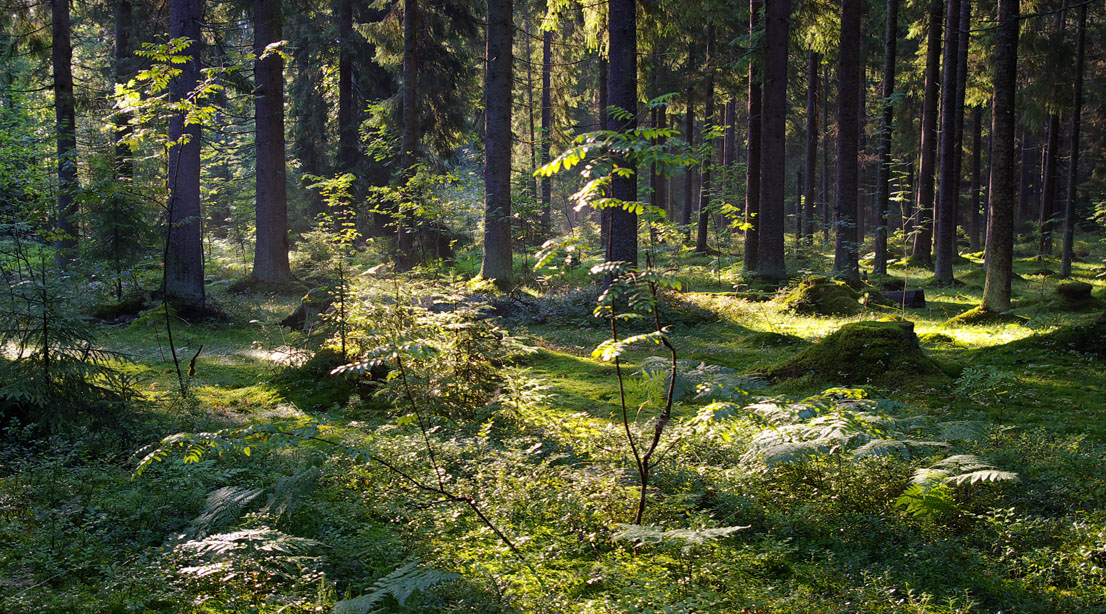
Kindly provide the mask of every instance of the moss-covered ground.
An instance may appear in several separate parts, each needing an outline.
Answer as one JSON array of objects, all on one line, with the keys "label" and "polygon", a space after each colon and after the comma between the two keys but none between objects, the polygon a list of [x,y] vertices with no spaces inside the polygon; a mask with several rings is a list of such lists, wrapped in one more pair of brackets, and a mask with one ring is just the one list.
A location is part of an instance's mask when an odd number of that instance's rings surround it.
[{"label": "moss-covered ground", "polygon": [[[418,491],[379,465],[365,464],[320,443],[206,455],[187,465],[175,455],[135,478],[132,452],[171,433],[319,419],[332,440],[370,448],[423,478],[434,479],[408,407],[315,367],[295,369],[319,343],[276,325],[298,305],[298,297],[228,287],[243,274],[231,251],[212,288],[213,303],[224,316],[202,321],[173,320],[173,339],[184,370],[195,355],[188,398],[182,401],[161,311],[147,312],[133,322],[97,325],[101,344],[130,358],[118,368],[138,378],[144,400],[124,431],[66,432],[31,440],[8,427],[0,467],[0,612],[328,612],[339,599],[372,591],[373,583],[412,559],[461,578],[415,594],[403,605],[387,596],[380,612],[1106,612],[1106,347],[1098,302],[1069,305],[1058,299],[1057,261],[1017,260],[1013,319],[977,325],[949,322],[981,300],[982,261],[971,256],[957,266],[957,286],[934,286],[925,269],[892,265],[890,286],[926,289],[927,308],[902,310],[867,303],[829,316],[789,307],[786,293],[748,284],[735,257],[682,257],[671,262],[687,282],[671,309],[671,339],[678,357],[768,379],[743,399],[797,400],[848,384],[882,400],[896,417],[927,415],[949,422],[979,421],[982,434],[961,448],[1019,476],[1019,482],[969,485],[955,494],[953,509],[936,516],[913,517],[894,503],[922,462],[880,458],[848,463],[833,455],[767,472],[740,460],[760,426],[740,419],[722,433],[693,426],[706,401],[680,402],[650,489],[646,524],[672,529],[746,526],[728,537],[635,544],[617,539],[636,502],[637,477],[622,432],[617,369],[591,356],[611,331],[590,316],[591,303],[564,298],[587,280],[578,270],[550,291],[536,282],[521,292],[537,305],[560,300],[539,317],[518,314],[495,323],[534,350],[498,367],[500,379],[484,405],[463,416],[432,418],[431,442],[452,487],[473,496],[526,557],[523,563],[467,508]],[[220,530],[271,528],[316,541],[309,560],[270,560],[198,577],[178,546],[213,491],[226,486],[260,488],[275,499],[283,480],[309,467],[319,474],[294,511],[277,515],[258,498]],[[912,321],[921,353],[866,376],[850,363],[839,370],[781,369],[847,325],[882,320],[882,330],[899,317]],[[624,391],[643,434],[650,431],[658,387],[634,373],[657,346],[637,345],[623,356]],[[1081,242],[1088,255],[1075,265],[1075,276],[1101,298],[1106,292],[1100,248]],[[464,252],[452,271],[422,271],[420,285],[444,284],[480,263]],[[825,271],[827,256],[812,249],[803,255],[803,269]],[[994,373],[1001,386],[972,388],[978,373]],[[850,353],[837,349],[819,361],[847,360]]]}]

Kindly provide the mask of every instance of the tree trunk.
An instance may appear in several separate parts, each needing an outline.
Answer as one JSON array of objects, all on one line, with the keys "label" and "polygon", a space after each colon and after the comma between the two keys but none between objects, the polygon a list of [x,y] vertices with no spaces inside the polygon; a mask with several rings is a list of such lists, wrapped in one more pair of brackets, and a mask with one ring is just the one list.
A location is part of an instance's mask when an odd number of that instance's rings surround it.
[{"label": "tree trunk", "polygon": [[1071,149],[1067,181],[1067,196],[1064,209],[1064,223],[1062,252],[1060,272],[1061,276],[1069,277],[1072,271],[1075,206],[1077,195],[1081,108],[1082,107],[1085,54],[1085,39],[1087,3],[1079,5],[1079,23],[1077,33],[1076,76],[1074,87],[1070,134],[1070,145]]},{"label": "tree trunk", "polygon": [[[133,75],[133,53],[131,37],[134,26],[132,3],[128,0],[118,0],[114,6],[115,46],[114,79],[116,84],[126,84]],[[133,174],[132,152],[129,147],[122,142],[132,134],[133,130],[129,123],[130,114],[124,113],[118,116],[116,122],[118,127],[115,132],[115,155],[114,162],[117,179],[130,179]]]},{"label": "tree trunk", "polygon": [[981,308],[1003,313],[1010,309],[1013,253],[1013,224],[1017,195],[1017,183],[1014,154],[1015,122],[1015,102],[1017,83],[1017,50],[1019,27],[1019,0],[999,0],[998,8],[999,16],[995,55],[992,143],[993,150],[990,192],[991,196],[989,228],[987,243],[986,278]]},{"label": "tree trunk", "polygon": [[[184,114],[177,114],[170,118],[168,136],[173,143],[187,137],[187,142],[174,145],[169,150],[168,248],[166,252],[164,290],[166,297],[172,302],[189,309],[202,311],[205,307],[204,269],[202,240],[200,183],[201,157],[201,126],[197,123],[184,126]],[[181,73],[170,81],[170,101],[175,102],[184,101],[199,84],[202,5],[201,0],[170,0],[170,38],[186,37],[192,41],[185,53],[187,61],[176,66]]]},{"label": "tree trunk", "polygon": [[[687,83],[686,110],[684,118],[684,137],[690,149],[694,147],[695,140],[694,89],[693,73],[694,69],[693,49],[689,46]],[[684,173],[683,194],[683,202],[680,221],[681,225],[687,227],[691,221],[694,197],[693,166],[687,166]]]},{"label": "tree trunk", "polygon": [[[745,219],[747,226],[744,239],[744,259],[743,268],[747,271],[753,271],[757,268],[760,237],[760,203],[762,124],[762,88],[760,71],[754,61],[749,67],[748,86],[746,193]],[[760,17],[763,6],[763,0],[750,0],[750,36],[754,37],[760,26]]]},{"label": "tree trunk", "polygon": [[353,33],[352,0],[339,0],[338,31],[339,60],[338,77],[338,134],[339,138],[338,151],[338,169],[342,172],[352,172],[357,160],[358,127],[355,120],[354,109],[353,51],[352,46]]},{"label": "tree trunk", "polygon": [[765,24],[764,82],[762,115],[763,131],[761,137],[760,229],[756,271],[758,276],[770,279],[782,279],[786,277],[784,241],[786,168],[785,163],[787,95],[787,58],[791,9],[791,0],[772,0],[766,3]]},{"label": "tree trunk", "polygon": [[508,289],[512,280],[511,192],[511,127],[513,40],[512,0],[488,0],[487,6],[488,14],[485,81],[485,107],[486,111],[485,148],[486,153],[485,184],[484,247],[481,277],[493,281],[502,289]]},{"label": "tree trunk", "polygon": [[[607,109],[609,105],[608,81],[609,69],[607,58],[600,55],[598,62],[599,73],[598,78],[598,130],[608,130]],[[600,221],[600,244],[605,254],[609,241],[610,216],[612,212],[608,209],[603,209],[598,212]]]},{"label": "tree trunk", "polygon": [[[543,34],[542,67],[541,118],[541,133],[540,161],[543,166],[550,161],[550,155],[552,135],[552,101],[551,84],[553,31],[547,29]],[[547,237],[552,233],[551,210],[552,188],[552,182],[550,177],[542,177],[541,184],[542,227]]]},{"label": "tree trunk", "polygon": [[813,244],[814,224],[815,178],[817,162],[818,140],[818,74],[819,54],[811,50],[808,54],[807,79],[806,131],[805,152],[805,170],[804,174],[805,184],[803,190],[804,210],[802,214],[802,222],[808,244]]},{"label": "tree trunk", "polygon": [[841,27],[838,74],[839,85],[838,90],[837,183],[837,228],[835,246],[834,272],[850,283],[859,283],[859,269],[857,253],[856,202],[858,190],[858,164],[859,102],[858,81],[860,77],[859,54],[859,40],[861,32],[862,0],[843,0],[841,4],[840,21]]},{"label": "tree trunk", "polygon": [[1060,116],[1054,112],[1049,117],[1047,140],[1045,156],[1043,190],[1038,222],[1039,232],[1038,259],[1044,258],[1052,254],[1052,224],[1055,213],[1055,201],[1057,190],[1057,163],[1060,127]]},{"label": "tree trunk", "polygon": [[925,90],[922,113],[921,146],[920,164],[918,171],[918,201],[915,209],[914,238],[912,257],[923,264],[930,264],[933,238],[934,172],[934,164],[937,142],[937,120],[940,70],[942,21],[941,12],[944,0],[932,0],[929,7],[925,80]]},{"label": "tree trunk", "polygon": [[280,0],[254,0],[254,52],[257,57],[254,66],[256,90],[255,96],[256,156],[255,191],[256,238],[252,278],[267,284],[282,285],[291,280],[291,274],[288,257],[288,230],[284,118],[284,90],[283,59],[278,53],[272,52],[262,58],[270,44],[283,40],[281,6]]},{"label": "tree trunk", "polygon": [[982,137],[982,107],[974,106],[972,112],[973,136],[970,187],[970,204],[969,248],[972,253],[980,251],[980,234],[981,230],[980,207],[980,180]]},{"label": "tree trunk", "polygon": [[57,212],[56,229],[60,236],[57,242],[56,264],[64,267],[77,256],[79,230],[74,219],[77,212],[76,193],[78,187],[76,130],[75,123],[75,103],[72,72],[72,55],[69,0],[51,0],[51,21],[52,39],[51,50],[55,104],[58,189],[57,187]]},{"label": "tree trunk", "polygon": [[947,284],[954,280],[953,263],[956,253],[955,239],[956,235],[956,205],[958,182],[955,176],[955,151],[960,145],[956,140],[955,117],[959,39],[960,0],[948,0],[946,13],[944,59],[944,70],[941,95],[940,174],[935,240],[936,261],[935,266],[935,280]]},{"label": "tree trunk", "polygon": [[[667,217],[668,191],[668,179],[664,168],[660,168],[654,163],[654,168],[652,173],[653,179],[653,200],[654,206],[660,210],[664,210]],[[667,126],[667,106],[661,106],[655,109],[655,127],[659,129],[665,129]],[[658,143],[663,143],[667,139],[658,139]]]},{"label": "tree trunk", "polygon": [[[712,182],[715,142],[711,142],[707,148],[708,154],[702,165],[702,182],[700,196],[695,251],[699,253],[707,252],[708,224],[711,210]],[[714,77],[714,47],[715,27],[713,23],[707,25],[706,58],[705,104],[704,117],[704,122],[708,124],[715,122]]]},{"label": "tree trunk", "polygon": [[971,2],[967,0],[961,0],[959,22],[957,73],[954,110],[955,138],[953,173],[955,184],[953,203],[954,213],[954,232],[953,251],[954,255],[958,253],[955,230],[957,225],[963,226],[962,207],[960,203],[962,187],[962,175],[963,169],[965,105],[967,86],[968,56],[970,47],[971,19]]},{"label": "tree trunk", "polygon": [[882,115],[879,139],[879,151],[880,159],[877,180],[877,200],[878,212],[873,269],[875,275],[887,275],[888,250],[887,244],[891,170],[891,151],[894,107],[892,97],[894,93],[897,43],[898,30],[897,25],[899,5],[898,0],[887,0],[886,11],[885,41],[882,90]]},{"label": "tree trunk", "polygon": [[823,68],[822,87],[822,116],[823,120],[822,127],[823,131],[822,148],[821,201],[820,205],[821,223],[823,238],[823,242],[828,243],[833,214],[831,206],[831,158],[829,133],[830,129],[829,85],[829,68],[828,64]]},{"label": "tree trunk", "polygon": [[[609,74],[608,81],[610,104],[628,113],[631,118],[625,121],[608,117],[609,128],[621,131],[633,130],[636,126],[637,98],[637,69],[636,0],[608,0],[609,57]],[[607,260],[626,262],[637,266],[637,215],[622,208],[613,208],[611,212],[610,233]],[[625,177],[615,177],[612,181],[612,195],[614,199],[629,203],[637,201],[637,176]],[[633,168],[631,160],[618,160],[618,165]]]},{"label": "tree trunk", "polygon": [[[400,162],[398,182],[402,187],[413,174],[416,162],[419,137],[417,97],[418,87],[418,44],[419,10],[418,0],[403,0],[404,16],[403,25],[402,92]],[[397,263],[403,268],[410,268],[416,261],[414,217],[410,212],[399,213],[397,237]],[[491,55],[487,60],[491,63]],[[485,245],[485,261],[487,257]],[[485,120],[490,125],[491,120]],[[491,140],[490,135],[485,138]],[[490,113],[486,107],[485,112]],[[492,189],[486,186],[486,190]]]},{"label": "tree trunk", "polygon": [[737,157],[735,149],[736,141],[736,128],[735,124],[736,104],[732,97],[724,105],[724,117],[723,158],[722,163],[724,170],[722,177],[723,179],[720,192],[721,201],[728,203],[732,201],[734,184],[733,172]]}]

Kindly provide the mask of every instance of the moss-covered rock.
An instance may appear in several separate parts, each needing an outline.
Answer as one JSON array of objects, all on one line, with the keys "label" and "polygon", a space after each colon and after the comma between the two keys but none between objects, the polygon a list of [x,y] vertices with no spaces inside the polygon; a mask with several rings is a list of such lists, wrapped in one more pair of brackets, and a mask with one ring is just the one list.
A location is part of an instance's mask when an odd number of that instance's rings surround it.
[{"label": "moss-covered rock", "polygon": [[981,326],[1001,324],[1021,324],[1028,319],[1009,312],[998,312],[979,306],[951,318],[945,324],[949,326]]},{"label": "moss-covered rock", "polygon": [[1011,346],[1033,347],[1053,351],[1072,351],[1092,356],[1101,360],[1106,360],[1106,312],[1093,323],[1064,327],[1044,335],[1037,335],[1014,342]]},{"label": "moss-covered rock", "polygon": [[860,302],[862,295],[842,282],[823,277],[811,277],[802,281],[782,298],[781,303],[785,309],[804,315],[830,315],[845,316],[854,315],[862,311],[864,307]]},{"label": "moss-covered rock", "polygon": [[951,336],[941,333],[926,333],[919,336],[919,340],[924,343],[943,344],[951,344],[956,342]]},{"label": "moss-covered rock", "polygon": [[136,317],[147,307],[147,294],[132,294],[117,302],[98,305],[88,313],[94,319],[106,322],[116,322],[125,321],[129,318]]},{"label": "moss-covered rock", "polygon": [[808,343],[805,340],[798,336],[773,332],[757,332],[738,340],[740,345],[748,347],[779,347],[801,345]]},{"label": "moss-covered rock", "polygon": [[1092,295],[1093,286],[1085,282],[1074,281],[1059,284],[1056,288],[1056,294],[1066,306],[1080,306],[1093,300]]},{"label": "moss-covered rock", "polygon": [[228,293],[239,295],[248,295],[252,294],[261,295],[295,296],[300,295],[308,290],[306,286],[298,281],[290,281],[284,284],[276,285],[260,281],[250,276],[232,282],[227,288]]},{"label": "moss-covered rock", "polygon": [[894,385],[925,377],[947,378],[945,371],[922,351],[910,321],[895,321],[887,322],[865,321],[845,325],[818,343],[804,350],[793,358],[769,369],[766,375],[773,379],[792,379],[809,375],[836,383],[847,384],[871,382]]},{"label": "moss-covered rock", "polygon": [[167,305],[159,305],[144,311],[133,321],[129,324],[128,329],[146,329],[165,326],[166,318],[166,310],[168,310],[168,315],[175,322],[183,322],[176,307],[171,304]]}]

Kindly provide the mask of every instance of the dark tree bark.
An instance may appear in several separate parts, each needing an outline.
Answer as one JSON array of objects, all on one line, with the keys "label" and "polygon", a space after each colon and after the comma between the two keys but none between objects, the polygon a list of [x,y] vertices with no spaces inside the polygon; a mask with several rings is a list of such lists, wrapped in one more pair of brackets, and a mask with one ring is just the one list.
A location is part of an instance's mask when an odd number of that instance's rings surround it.
[{"label": "dark tree bark", "polygon": [[1060,127],[1060,115],[1052,113],[1049,118],[1045,156],[1043,190],[1038,222],[1039,234],[1038,259],[1044,258],[1052,254],[1052,224],[1055,213],[1055,201],[1057,190],[1057,163]]},{"label": "dark tree bark", "polygon": [[856,203],[858,188],[858,115],[859,95],[857,83],[859,79],[859,42],[863,7],[862,0],[842,0],[840,16],[841,28],[838,73],[839,84],[838,91],[837,184],[837,228],[835,246],[834,272],[851,283],[859,283],[859,269],[857,252]]},{"label": "dark tree bark", "polygon": [[953,263],[956,253],[955,239],[956,223],[956,200],[958,196],[958,181],[955,175],[955,151],[961,146],[957,139],[955,117],[959,39],[960,0],[949,0],[947,4],[945,29],[944,66],[941,100],[940,173],[935,240],[936,261],[935,266],[935,279],[942,283],[950,283],[954,280]]},{"label": "dark tree bark", "polygon": [[[167,299],[175,304],[194,310],[203,310],[205,305],[204,270],[202,240],[200,183],[201,157],[201,127],[196,122],[185,127],[183,113],[172,117],[169,122],[169,139],[176,144],[169,149],[168,248],[166,252],[164,290]],[[170,81],[170,100],[174,102],[184,101],[199,83],[202,0],[170,0],[170,38],[185,37],[193,41],[185,52],[188,61],[175,66],[182,72]]]},{"label": "dark tree bark", "polygon": [[[543,34],[542,69],[541,118],[541,134],[540,161],[542,165],[549,163],[552,135],[552,94],[551,87],[553,30],[545,30]],[[542,177],[541,185],[542,227],[547,237],[552,231],[551,212],[552,186],[551,177]]]},{"label": "dark tree bark", "polygon": [[[690,45],[688,51],[686,111],[684,117],[684,137],[689,147],[694,147],[695,139],[695,122],[694,107],[695,103],[694,72],[694,47]],[[694,206],[694,171],[692,166],[685,167],[683,189],[683,200],[680,220],[680,224],[686,227],[690,225]]]},{"label": "dark tree bark", "polygon": [[[971,0],[961,0],[959,22],[959,30],[957,59],[957,79],[955,95],[954,120],[956,135],[955,139],[953,176],[955,183],[955,195],[953,202],[955,224],[963,226],[963,218],[960,200],[962,190],[963,162],[965,135],[964,131],[965,113],[965,103],[967,87],[968,56],[970,47],[971,21]],[[953,252],[957,254],[957,245],[954,235]]]},{"label": "dark tree bark", "polygon": [[[654,162],[651,174],[652,176],[652,186],[653,192],[652,197],[653,205],[660,210],[665,210],[667,217],[668,201],[668,178],[664,172]],[[655,119],[654,124],[657,129],[665,129],[667,126],[667,107],[663,105],[654,109],[654,115]],[[666,139],[659,139],[659,143],[663,143]]]},{"label": "dark tree bark", "polygon": [[817,162],[818,140],[818,74],[819,54],[813,51],[808,51],[806,118],[805,163],[803,195],[804,204],[801,223],[803,227],[808,244],[813,244],[814,225],[815,177]]},{"label": "dark tree bark", "polygon": [[891,149],[894,107],[892,99],[894,92],[897,43],[898,30],[897,25],[899,5],[898,0],[887,0],[886,15],[882,93],[882,114],[879,138],[879,153],[880,159],[877,180],[877,198],[878,214],[875,238],[873,273],[877,275],[886,275],[888,254],[887,244],[891,170]]},{"label": "dark tree bark", "polygon": [[512,280],[511,208],[511,126],[513,39],[512,0],[487,0],[488,13],[485,82],[485,107],[486,111],[485,148],[486,154],[485,187],[484,247],[481,277],[494,280],[501,289],[507,289]]},{"label": "dark tree bark", "polygon": [[934,163],[937,145],[937,122],[941,50],[942,12],[943,0],[932,0],[929,7],[925,80],[925,92],[922,111],[921,152],[918,173],[918,200],[915,208],[914,237],[912,257],[924,264],[930,264],[933,239],[934,173]]},{"label": "dark tree bark", "polygon": [[55,105],[58,189],[57,194],[57,212],[56,229],[60,234],[57,244],[57,265],[64,267],[77,256],[79,230],[74,219],[77,212],[76,193],[78,187],[76,130],[75,123],[75,103],[72,72],[72,55],[69,0],[51,0],[51,25],[52,35],[51,52]]},{"label": "dark tree bark", "polygon": [[356,165],[358,152],[357,143],[358,128],[354,112],[353,50],[353,31],[352,0],[339,0],[338,15],[339,60],[338,67],[338,105],[337,114],[339,143],[338,148],[338,168],[343,172],[351,172]]},{"label": "dark tree bark", "polygon": [[[419,137],[417,96],[418,88],[418,45],[419,9],[418,0],[403,0],[404,13],[403,26],[402,90],[401,129],[399,180],[400,185],[404,185],[413,174],[416,162]],[[409,213],[402,213],[398,219],[397,245],[398,249],[397,262],[402,268],[409,268],[415,264],[415,230],[413,216]],[[485,261],[487,258],[487,246],[485,246]],[[492,55],[487,57],[490,64]],[[489,278],[501,279],[494,275]],[[486,107],[485,112],[490,114]]]},{"label": "dark tree bark", "polygon": [[[707,252],[708,225],[711,208],[712,184],[714,159],[713,152],[715,143],[711,143],[708,156],[703,162],[702,169],[702,181],[700,195],[695,251],[699,253]],[[705,105],[704,114],[704,121],[710,123],[715,121],[714,78],[714,47],[715,27],[712,22],[707,28],[706,57],[706,80],[704,86]]]},{"label": "dark tree bark", "polygon": [[756,272],[758,276],[771,279],[782,279],[786,277],[784,249],[785,198],[786,169],[785,165],[787,100],[786,96],[787,74],[787,57],[791,8],[791,0],[771,0],[765,4],[765,32],[763,104],[762,111],[760,207],[761,218]]},{"label": "dark tree bark", "polygon": [[[627,121],[618,120],[608,117],[609,128],[621,131],[633,130],[636,126],[637,98],[637,69],[636,0],[608,0],[609,58],[609,74],[608,81],[610,104],[628,113],[632,117]],[[606,260],[637,264],[637,215],[622,208],[611,209],[610,236]],[[629,203],[637,200],[637,176],[626,177],[615,177],[612,181],[612,195],[614,199]],[[618,160],[618,166],[633,168],[631,161]]]},{"label": "dark tree bark", "polygon": [[823,242],[829,242],[830,225],[834,214],[830,203],[832,191],[830,177],[832,168],[831,163],[830,125],[829,84],[829,68],[828,63],[824,68],[822,79],[822,116],[823,120],[821,191],[820,213]]},{"label": "dark tree bark", "polygon": [[[134,24],[132,3],[128,0],[118,0],[115,4],[113,10],[115,37],[114,80],[116,84],[126,84],[133,75],[133,49],[131,39]],[[130,179],[133,174],[133,163],[129,146],[122,142],[132,134],[133,130],[129,123],[130,115],[123,112],[116,119],[115,141],[116,139],[114,163],[117,179]]]},{"label": "dark tree bark", "polygon": [[1061,276],[1067,277],[1071,276],[1073,255],[1075,206],[1077,195],[1081,110],[1083,98],[1083,91],[1085,52],[1085,39],[1087,3],[1079,5],[1079,23],[1077,33],[1076,78],[1073,90],[1073,99],[1070,134],[1070,143],[1071,149],[1067,181],[1067,197],[1065,203],[1062,253],[1060,271]]},{"label": "dark tree bark", "polygon": [[735,149],[736,141],[736,128],[735,123],[736,103],[731,97],[724,106],[723,119],[725,128],[723,139],[723,158],[722,163],[724,170],[723,176],[724,180],[721,185],[720,196],[723,202],[730,202],[732,198],[734,185],[733,169],[737,158]]},{"label": "dark tree bark", "polygon": [[280,0],[254,0],[254,52],[257,58],[253,67],[257,91],[255,95],[256,157],[255,190],[256,239],[252,277],[265,284],[282,285],[291,280],[291,274],[288,257],[288,229],[284,119],[284,89],[283,58],[275,51],[265,56],[268,45],[283,40],[281,6]]},{"label": "dark tree bark", "polygon": [[998,8],[999,18],[995,54],[991,179],[990,192],[991,196],[989,228],[987,241],[986,278],[981,308],[1003,313],[1010,309],[1013,253],[1013,224],[1017,195],[1017,182],[1014,154],[1015,122],[1015,98],[1017,83],[1017,50],[1019,27],[1019,0],[999,0]]},{"label": "dark tree bark", "polygon": [[[600,54],[598,65],[599,72],[598,79],[598,130],[608,130],[607,113],[607,108],[609,104],[608,78],[609,74],[608,60]],[[600,221],[600,234],[601,248],[605,251],[609,243],[610,209],[603,209],[598,212]]]},{"label": "dark tree bark", "polygon": [[981,217],[980,212],[980,180],[982,137],[982,110],[981,106],[974,106],[972,112],[973,136],[970,187],[969,249],[974,253],[980,250]]},{"label": "dark tree bark", "polygon": [[[763,97],[760,71],[755,62],[750,64],[748,80],[747,148],[745,220],[748,226],[745,232],[743,268],[748,271],[756,270],[758,261],[761,223],[760,212],[761,155],[762,137],[762,107]],[[750,0],[750,35],[754,35],[760,27],[760,17],[763,6],[763,0]]]}]

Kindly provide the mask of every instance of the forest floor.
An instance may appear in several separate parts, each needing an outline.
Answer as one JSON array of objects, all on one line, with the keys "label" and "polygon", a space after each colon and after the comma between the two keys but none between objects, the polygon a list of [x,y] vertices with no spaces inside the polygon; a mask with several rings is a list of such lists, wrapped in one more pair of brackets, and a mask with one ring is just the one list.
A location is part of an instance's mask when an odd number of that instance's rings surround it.
[{"label": "forest floor", "polygon": [[[485,318],[470,285],[450,281],[472,272],[472,255],[462,255],[455,271],[423,271],[401,281],[359,275],[350,344],[367,350],[387,345],[410,365],[378,382],[328,374],[340,361],[306,360],[322,340],[279,326],[300,296],[227,293],[233,269],[218,271],[210,293],[225,317],[201,322],[174,321],[173,337],[189,393],[182,399],[162,317],[155,310],[130,323],[97,326],[100,343],[131,358],[115,365],[141,382],[142,402],[118,425],[56,432],[47,439],[9,425],[0,454],[0,610],[7,612],[325,612],[344,599],[338,611],[527,612],[1106,612],[1106,357],[1083,337],[1106,306],[1102,243],[1082,243],[1074,278],[1094,286],[1093,299],[1069,306],[1056,295],[1058,263],[1022,255],[1014,284],[1016,323],[956,327],[947,320],[979,303],[983,278],[981,260],[969,257],[956,267],[961,286],[936,287],[923,269],[893,267],[889,273],[909,288],[925,287],[927,305],[904,312],[939,371],[913,374],[892,368],[844,382],[818,373],[773,380],[762,375],[851,323],[896,317],[894,307],[863,306],[850,316],[801,315],[788,310],[779,296],[750,301],[735,258],[683,256],[671,263],[687,283],[661,313],[692,391],[677,400],[646,499],[644,528],[632,527],[639,480],[625,435],[617,369],[591,355],[611,331],[591,314],[597,292],[587,287],[582,268],[559,280],[541,280]],[[660,345],[628,350],[621,362],[631,432],[647,441],[665,394],[665,374],[638,370]],[[182,432],[216,433],[175,451],[136,476],[136,463],[161,437]],[[240,429],[274,423],[301,428],[285,438],[247,439]],[[723,396],[695,398],[694,383],[722,381]],[[828,270],[823,253],[805,252],[800,269]],[[912,480],[929,485],[909,507]],[[400,377],[409,375],[415,394],[409,398]],[[401,474],[358,453],[388,460]],[[490,521],[473,514],[467,496]]]}]

